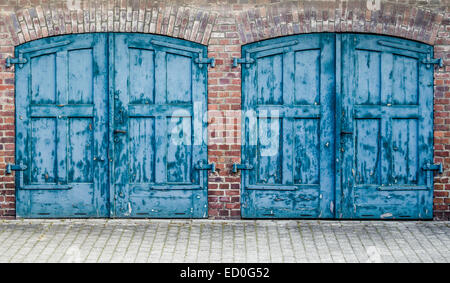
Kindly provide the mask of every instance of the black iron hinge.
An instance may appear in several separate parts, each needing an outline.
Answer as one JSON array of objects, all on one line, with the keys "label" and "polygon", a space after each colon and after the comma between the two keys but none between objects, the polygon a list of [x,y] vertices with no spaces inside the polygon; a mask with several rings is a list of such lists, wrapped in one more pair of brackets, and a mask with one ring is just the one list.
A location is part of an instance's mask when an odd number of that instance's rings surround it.
[{"label": "black iron hinge", "polygon": [[24,64],[25,64],[29,61],[25,58],[23,58],[23,54],[31,52],[40,51],[53,48],[64,46],[69,44],[73,42],[70,40],[63,40],[65,41],[56,42],[48,44],[22,49],[18,52],[18,58],[14,58],[10,57],[6,58],[6,67],[8,68],[12,66],[12,64],[18,64],[19,68],[22,68]]},{"label": "black iron hinge", "polygon": [[253,168],[253,166],[248,164],[240,164],[234,163],[233,166],[232,171],[233,173],[237,173],[238,170],[252,170]]}]

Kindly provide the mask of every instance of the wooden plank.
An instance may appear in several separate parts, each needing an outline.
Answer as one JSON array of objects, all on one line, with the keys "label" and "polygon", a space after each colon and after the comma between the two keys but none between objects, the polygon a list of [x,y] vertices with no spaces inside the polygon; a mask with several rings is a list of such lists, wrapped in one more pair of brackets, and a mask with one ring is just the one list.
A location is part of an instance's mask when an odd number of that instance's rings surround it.
[{"label": "wooden plank", "polygon": [[30,113],[31,117],[88,117],[92,117],[94,113],[94,105],[58,105],[52,104],[54,105],[34,105],[30,106]]}]

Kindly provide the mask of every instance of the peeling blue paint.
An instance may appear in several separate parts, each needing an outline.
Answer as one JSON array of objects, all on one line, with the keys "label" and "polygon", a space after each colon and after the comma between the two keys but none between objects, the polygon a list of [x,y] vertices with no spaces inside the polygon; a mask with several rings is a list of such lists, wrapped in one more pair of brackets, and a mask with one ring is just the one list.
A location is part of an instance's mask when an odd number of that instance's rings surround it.
[{"label": "peeling blue paint", "polygon": [[[422,62],[428,56],[433,57],[432,48],[427,45],[390,37],[358,34],[339,34],[325,33],[282,37],[242,46],[242,55],[249,63],[242,70],[243,85],[242,89],[244,116],[249,110],[258,113],[256,120],[246,115],[242,123],[242,163],[251,165],[255,169],[242,171],[242,216],[246,218],[358,218],[381,219],[432,219],[432,201],[433,191],[432,172],[420,169],[433,159],[433,71]],[[259,126],[269,120],[277,120],[276,132],[267,131],[268,127]],[[268,157],[260,153],[275,143],[278,150]],[[268,137],[275,137],[267,144]],[[261,113],[273,111],[271,115]]]},{"label": "peeling blue paint", "polygon": [[[17,186],[17,216],[37,218],[80,217],[106,217],[201,218],[207,216],[207,171],[195,169],[194,165],[200,162],[207,163],[207,148],[205,139],[194,145],[193,121],[204,121],[203,116],[207,108],[207,68],[202,68],[193,60],[208,52],[205,46],[177,39],[153,35],[96,33],[90,34],[60,36],[38,40],[24,44],[16,48],[30,62],[16,69],[16,95],[17,135],[16,160],[27,165],[29,169],[18,175],[23,176],[23,183]],[[203,111],[193,112],[194,103],[200,105]],[[207,123],[201,122],[198,132],[203,133]],[[153,39],[168,46],[152,44]],[[173,143],[172,138],[182,140],[181,144]]]}]

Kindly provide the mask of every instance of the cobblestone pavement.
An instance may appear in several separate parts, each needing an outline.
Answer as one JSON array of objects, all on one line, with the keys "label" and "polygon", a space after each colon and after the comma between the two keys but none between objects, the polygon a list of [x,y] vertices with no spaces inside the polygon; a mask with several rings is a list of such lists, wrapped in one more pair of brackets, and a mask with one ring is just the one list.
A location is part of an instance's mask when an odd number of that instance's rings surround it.
[{"label": "cobblestone pavement", "polygon": [[0,262],[253,262],[446,262],[450,262],[450,222],[414,222],[344,221],[296,221],[292,220],[280,221],[262,221],[172,220],[2,220],[0,224]]}]

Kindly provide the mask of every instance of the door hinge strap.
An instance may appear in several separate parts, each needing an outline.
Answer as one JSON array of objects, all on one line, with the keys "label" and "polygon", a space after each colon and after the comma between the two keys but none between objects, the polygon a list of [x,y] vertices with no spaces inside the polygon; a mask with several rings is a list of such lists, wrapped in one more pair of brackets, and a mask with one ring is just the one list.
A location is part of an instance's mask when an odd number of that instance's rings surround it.
[{"label": "door hinge strap", "polygon": [[217,172],[216,171],[215,169],[216,169],[215,163],[207,164],[202,163],[204,162],[200,162],[194,166],[196,168],[194,169],[201,170],[209,170],[213,173]]},{"label": "door hinge strap", "polygon": [[60,184],[38,184],[24,185],[24,172],[27,168],[27,166],[20,163],[19,165],[13,164],[7,164],[6,170],[6,174],[11,174],[13,170],[14,171],[20,171],[18,175],[18,182],[16,187],[19,189],[24,190],[63,190],[70,189],[73,187],[70,185],[64,184],[58,183]]},{"label": "door hinge strap", "polygon": [[422,168],[422,170],[427,171],[436,171],[440,174],[444,173],[443,172],[443,168],[442,163],[430,164],[432,163],[426,163]]},{"label": "door hinge strap", "polygon": [[202,65],[203,64],[209,64],[213,69],[215,66],[215,59],[214,57],[208,58],[199,57],[194,60],[195,63],[200,64],[200,68]]},{"label": "door hinge strap", "polygon": [[407,45],[402,44],[390,41],[382,40],[380,40],[376,42],[380,45],[389,47],[394,48],[415,52],[422,53],[424,54],[428,52],[428,50],[424,48]]},{"label": "door hinge strap", "polygon": [[6,60],[6,65],[5,63],[6,68],[10,68],[12,65],[13,64],[18,64],[21,69],[24,66],[22,65],[27,63],[27,59],[23,58],[21,53],[20,53],[18,58],[7,57]]},{"label": "door hinge strap", "polygon": [[247,53],[245,58],[233,58],[233,62],[232,67],[235,68],[239,65],[237,64],[245,64],[248,69],[249,65],[255,63],[255,60],[252,58],[250,58],[250,53]]},{"label": "door hinge strap", "polygon": [[233,173],[237,173],[238,170],[252,170],[253,168],[253,166],[248,164],[240,164],[234,163],[233,166],[232,171]]},{"label": "door hinge strap", "polygon": [[422,61],[423,64],[427,64],[427,68],[431,67],[429,66],[430,64],[437,65],[441,68],[444,66],[443,63],[443,62],[442,58],[438,58],[430,59],[432,58],[428,58],[423,60]]},{"label": "door hinge strap", "polygon": [[21,49],[18,53],[18,58],[16,58],[8,57],[6,60],[6,64],[5,64],[7,68],[11,67],[12,64],[18,64],[20,68],[22,68],[24,63],[25,64],[28,62],[27,59],[23,58],[23,54],[38,51],[42,51],[42,50],[54,48],[64,46],[69,44],[73,42],[70,40],[64,40],[66,41],[55,42],[50,44],[27,48],[25,49]]},{"label": "door hinge strap", "polygon": [[153,40],[152,39],[151,44],[161,46],[163,47],[177,49],[182,51],[186,51],[194,53],[199,53],[199,54],[203,52],[202,49],[198,48],[194,48],[182,45],[171,43],[161,41],[157,40]]},{"label": "door hinge strap", "polygon": [[22,164],[18,164],[20,165],[8,163],[6,169],[6,174],[11,174],[13,170],[14,171],[23,171],[27,169],[27,166],[26,166]]},{"label": "door hinge strap", "polygon": [[152,40],[151,43],[154,45],[158,45],[163,47],[177,49],[182,51],[186,51],[198,54],[198,58],[195,58],[194,61],[195,63],[200,64],[199,68],[201,68],[203,64],[209,64],[213,69],[215,66],[215,59],[213,58],[203,58],[203,50],[199,48],[194,48],[176,44],[172,43],[169,43],[156,40]]}]

